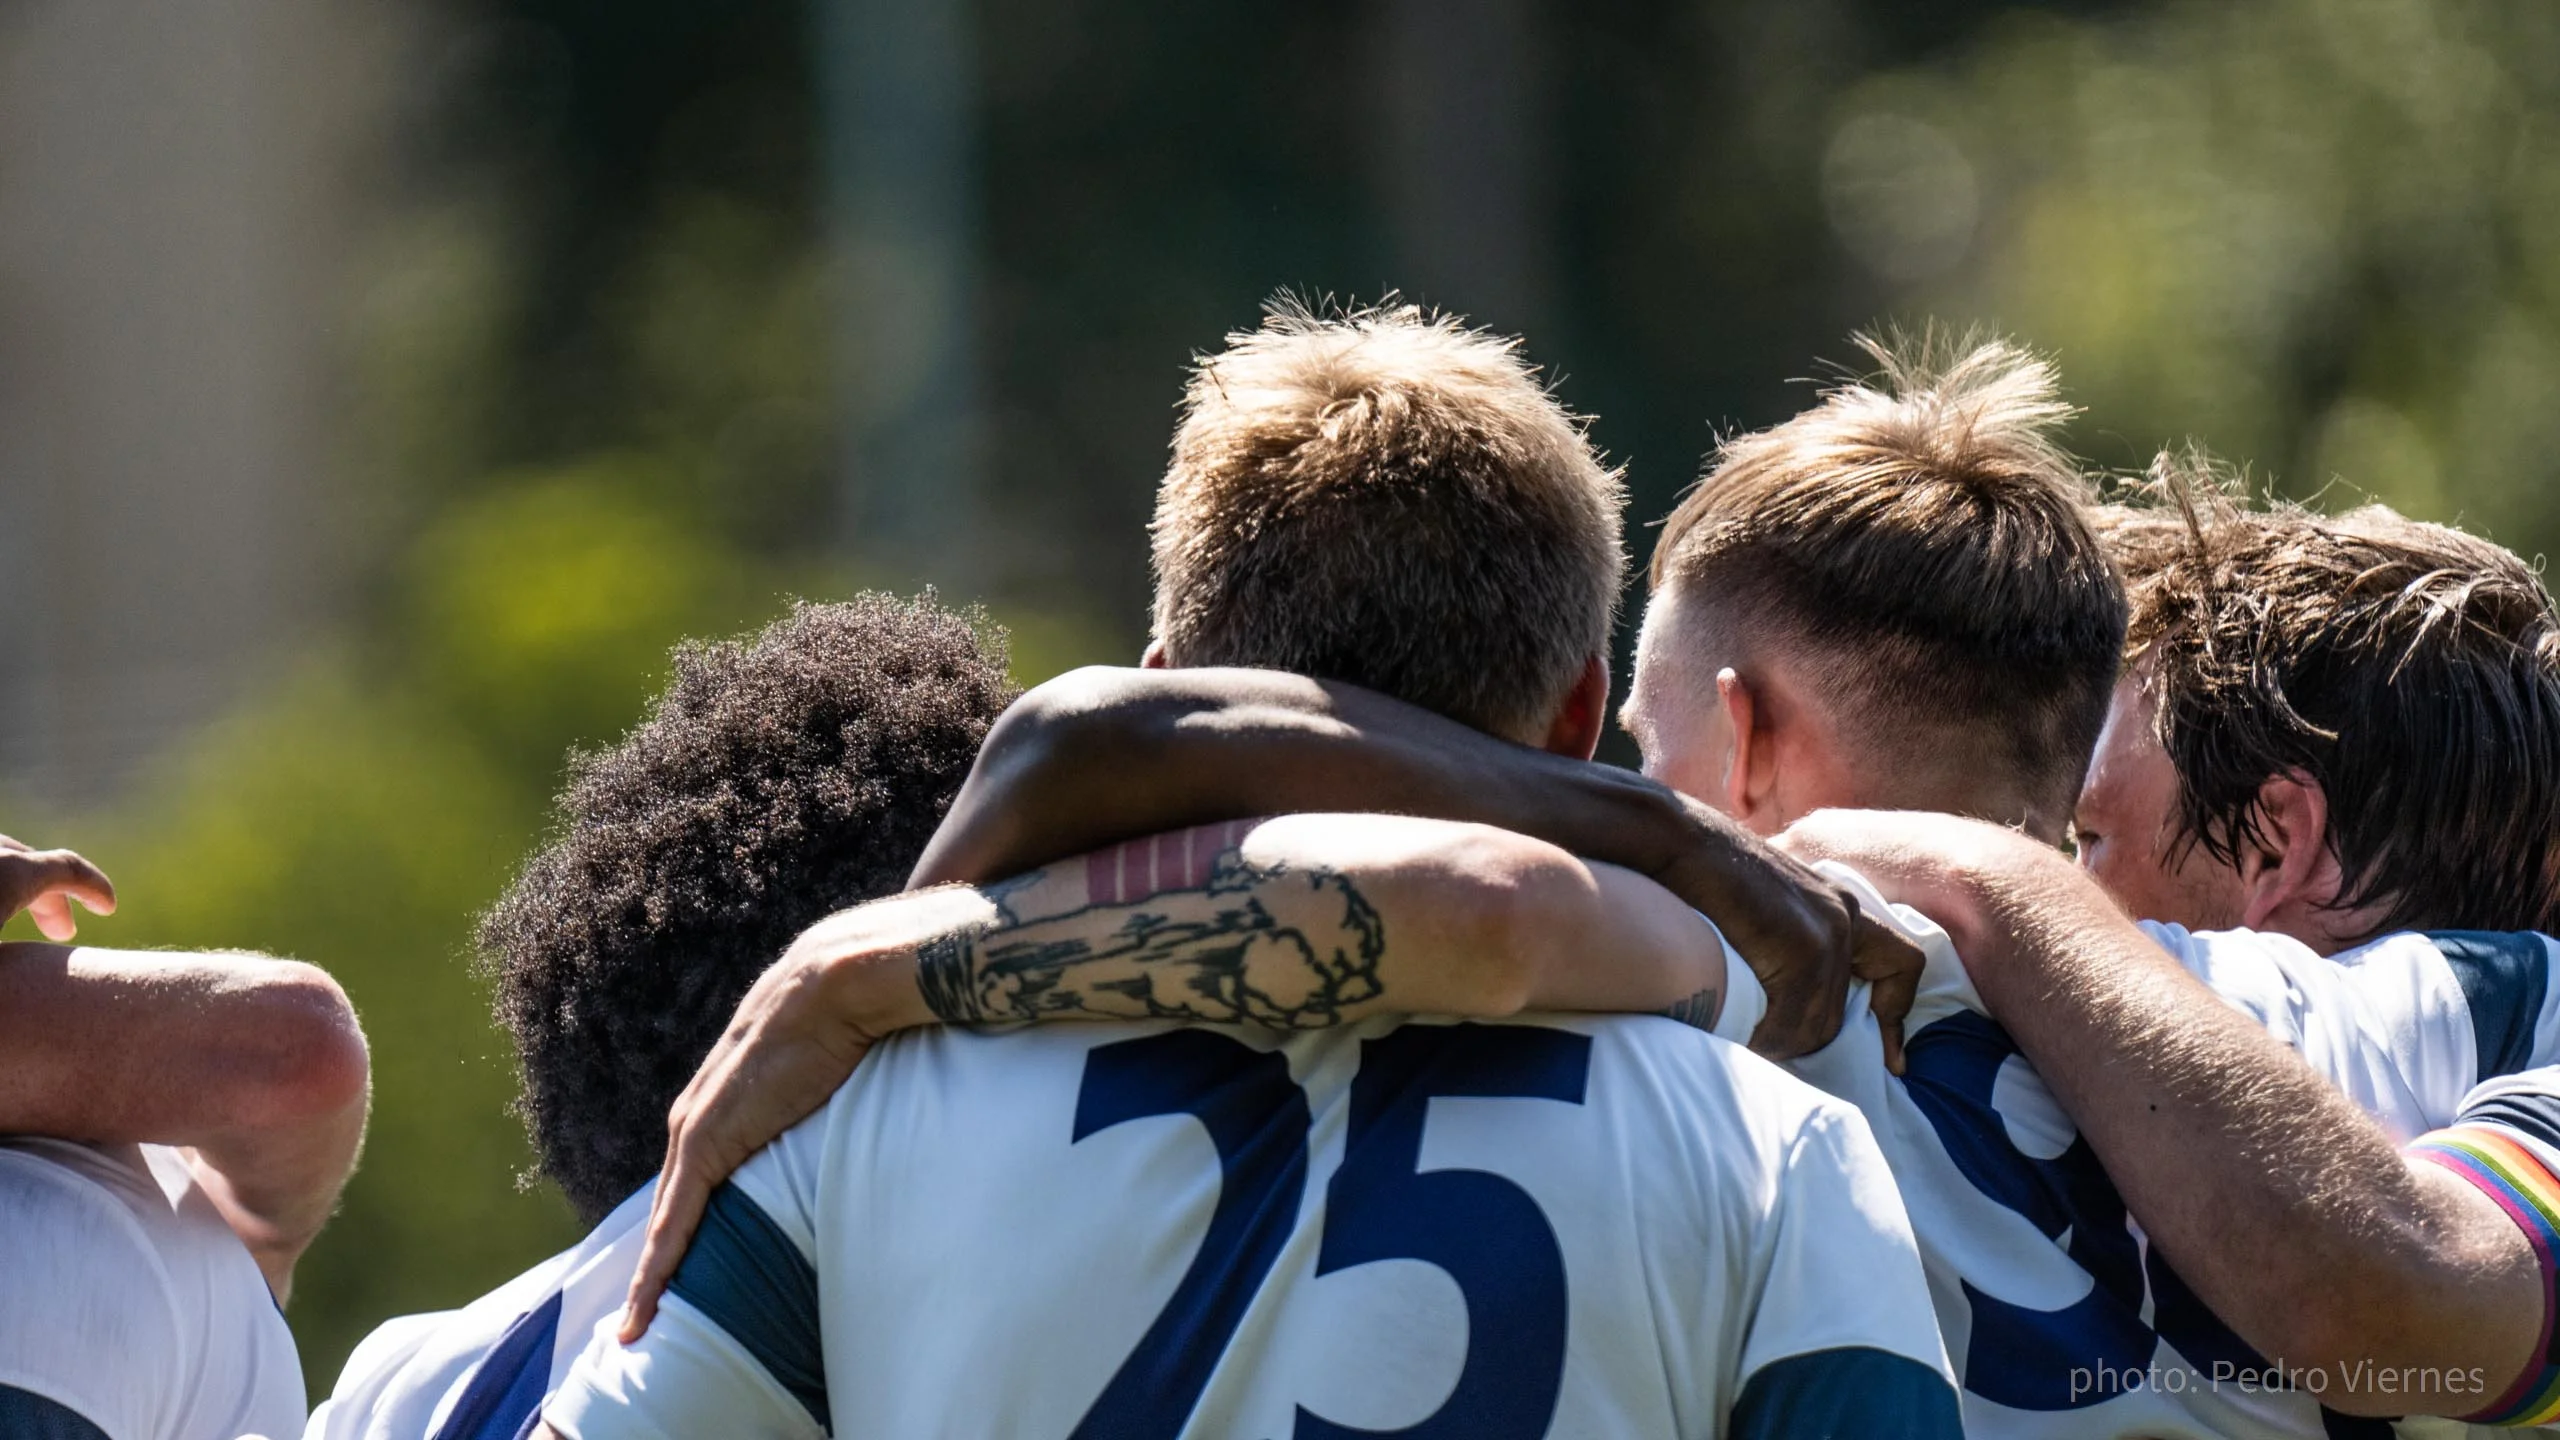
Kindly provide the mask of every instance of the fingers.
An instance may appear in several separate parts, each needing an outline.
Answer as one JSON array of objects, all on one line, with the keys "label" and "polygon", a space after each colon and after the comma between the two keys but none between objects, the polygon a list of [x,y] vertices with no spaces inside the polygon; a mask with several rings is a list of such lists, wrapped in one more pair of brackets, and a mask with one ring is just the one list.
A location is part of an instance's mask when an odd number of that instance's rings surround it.
[{"label": "fingers", "polygon": [[1760,975],[1769,1006],[1749,1043],[1753,1051],[1771,1059],[1791,1059],[1823,1049],[1836,1037],[1844,1017],[1849,970],[1835,960],[1817,971],[1807,967]]},{"label": "fingers", "polygon": [[114,914],[117,902],[112,882],[104,872],[85,858],[68,850],[45,852],[47,858],[63,866],[64,879],[60,887],[63,892],[77,899],[93,913],[101,916]]},{"label": "fingers", "polygon": [[640,1340],[653,1320],[660,1299],[683,1258],[707,1208],[708,1197],[719,1179],[701,1159],[699,1145],[691,1141],[692,1128],[679,1121],[653,1203],[643,1249],[628,1294],[618,1338],[625,1346]]},{"label": "fingers", "polygon": [[1901,1075],[1904,1068],[1904,1023],[1912,1007],[1926,960],[1921,951],[1907,940],[1862,914],[1856,917],[1858,932],[1853,960],[1854,973],[1870,985],[1870,1004],[1881,1031],[1887,1067],[1892,1074]]},{"label": "fingers", "polygon": [[25,907],[41,933],[53,941],[67,941],[76,934],[76,918],[69,901],[76,899],[95,914],[112,914],[117,906],[112,883],[101,869],[71,850],[32,851],[11,840],[0,848],[0,865],[6,866],[5,901],[10,911]]},{"label": "fingers", "polygon": [[76,923],[67,897],[59,892],[46,892],[36,896],[24,908],[41,934],[49,940],[59,942],[71,940],[76,934]]},{"label": "fingers", "polygon": [[1887,1069],[1894,1075],[1903,1075],[1905,1066],[1904,1025],[1915,998],[1919,975],[1915,970],[1872,982],[1869,1001],[1880,1028]]}]

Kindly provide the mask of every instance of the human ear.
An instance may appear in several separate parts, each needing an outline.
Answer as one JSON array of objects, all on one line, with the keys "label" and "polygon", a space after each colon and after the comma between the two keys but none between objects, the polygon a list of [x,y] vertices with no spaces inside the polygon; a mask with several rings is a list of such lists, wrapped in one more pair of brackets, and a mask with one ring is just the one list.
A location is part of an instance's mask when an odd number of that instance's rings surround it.
[{"label": "human ear", "polygon": [[1610,678],[1606,657],[1596,653],[1589,658],[1558,713],[1541,748],[1556,754],[1587,760],[1594,755],[1606,723]]},{"label": "human ear", "polygon": [[1717,671],[1716,687],[1732,736],[1732,750],[1724,779],[1727,812],[1748,823],[1762,807],[1768,804],[1776,786],[1776,750],[1770,736],[1757,723],[1761,707],[1753,688],[1730,666]]},{"label": "human ear", "polygon": [[2345,877],[2327,840],[2327,807],[2325,793],[2316,782],[2297,772],[2270,776],[2260,787],[2255,813],[2256,835],[2238,837],[2246,848],[2237,856],[2243,895],[2242,924],[2251,929],[2268,928],[2269,918],[2292,908],[2306,915],[2335,906]]},{"label": "human ear", "polygon": [[1142,669],[1166,669],[1170,668],[1162,642],[1158,640],[1150,640],[1142,652],[1139,663]]}]

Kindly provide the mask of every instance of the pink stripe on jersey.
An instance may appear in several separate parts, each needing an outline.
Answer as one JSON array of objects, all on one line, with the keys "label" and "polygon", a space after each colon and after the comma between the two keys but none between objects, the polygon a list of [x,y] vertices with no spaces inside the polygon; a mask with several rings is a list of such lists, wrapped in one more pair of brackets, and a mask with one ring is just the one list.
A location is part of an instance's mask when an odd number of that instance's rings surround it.
[{"label": "pink stripe on jersey", "polygon": [[1172,890],[1204,887],[1213,875],[1219,857],[1238,846],[1258,821],[1233,821],[1131,841],[1089,854],[1086,858],[1088,904],[1130,904]]}]

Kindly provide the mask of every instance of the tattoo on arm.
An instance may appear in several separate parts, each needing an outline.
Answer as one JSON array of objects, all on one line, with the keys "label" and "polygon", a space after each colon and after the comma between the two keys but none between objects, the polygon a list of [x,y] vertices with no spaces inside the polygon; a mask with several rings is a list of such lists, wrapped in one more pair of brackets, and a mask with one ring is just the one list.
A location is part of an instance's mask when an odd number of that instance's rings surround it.
[{"label": "tattoo on arm", "polygon": [[1711,1031],[1719,1014],[1720,987],[1710,986],[1663,1010],[1662,1014],[1697,1029]]},{"label": "tattoo on arm", "polygon": [[932,1013],[951,1023],[1028,1020],[1047,1017],[1162,1018],[1311,1029],[1340,1022],[1343,1007],[1380,997],[1384,923],[1375,908],[1348,878],[1327,868],[1251,864],[1231,840],[1198,863],[1178,867],[1171,887],[1132,897],[1126,882],[1091,887],[1092,903],[1066,913],[1029,919],[1014,914],[1001,890],[988,892],[1000,914],[987,925],[935,938],[918,948],[919,987]]}]

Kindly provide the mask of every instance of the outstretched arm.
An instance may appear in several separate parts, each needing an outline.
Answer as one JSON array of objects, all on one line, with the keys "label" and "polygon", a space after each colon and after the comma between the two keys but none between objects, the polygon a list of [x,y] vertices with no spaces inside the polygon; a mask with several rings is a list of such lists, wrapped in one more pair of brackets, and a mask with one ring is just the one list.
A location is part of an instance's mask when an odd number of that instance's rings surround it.
[{"label": "outstretched arm", "polygon": [[985,887],[945,887],[874,902],[833,916],[805,933],[758,983],[671,1113],[669,1149],[624,1334],[640,1334],[714,1187],[756,1150],[823,1104],[875,1039],[901,1028],[945,1022],[1166,1018],[1294,1029],[1335,1025],[1382,1013],[1497,1018],[1527,1010],[1666,1011],[1702,1028],[1716,1022],[1726,982],[1726,953],[1709,923],[1659,887],[1621,868],[1586,863],[1542,842],[1481,826],[1380,815],[1300,815],[1198,828],[1114,847]]},{"label": "outstretched arm", "polygon": [[[188,1148],[198,1179],[251,1250],[280,1300],[288,1293],[294,1264],[327,1219],[359,1150],[365,1116],[368,1061],[363,1036],[345,996],[323,971],[295,962],[242,955],[112,951],[47,943],[0,943],[0,1132],[45,1135],[97,1143],[156,1143]],[[71,896],[101,912],[114,908],[106,877],[69,852],[35,852],[7,841],[0,849],[0,907],[29,909],[47,934],[69,938]]]},{"label": "outstretched arm", "polygon": [[[2322,1403],[2354,1414],[2468,1414],[2495,1397],[2534,1355],[2545,1317],[2544,1278],[2529,1242],[2493,1201],[2444,1167],[2402,1154],[2382,1129],[2292,1051],[2189,975],[2068,859],[2011,831],[1947,817],[1826,811],[1802,823],[1781,841],[1806,858],[1839,858],[1946,928],[1980,994],[2098,1154],[2148,1236],[2213,1312],[2254,1348],[2300,1371],[2320,1366],[2332,1384]],[[2443,1389],[2411,1391],[2411,1377],[2434,1376]]]},{"label": "outstretched arm", "polygon": [[1531,750],[1361,688],[1257,669],[1120,670],[1097,667],[1073,672],[1027,693],[992,729],[971,776],[916,870],[913,883],[983,882],[1140,836],[1246,816],[1307,810],[1411,813],[1497,826],[1648,876],[1714,920],[1753,967],[1769,1002],[1753,1046],[1781,1058],[1818,1049],[1838,1032],[1851,975],[1870,980],[1892,1063],[1899,1067],[1899,1025],[1920,971],[1918,953],[1860,915],[1848,896],[1697,801],[1626,770]]}]

